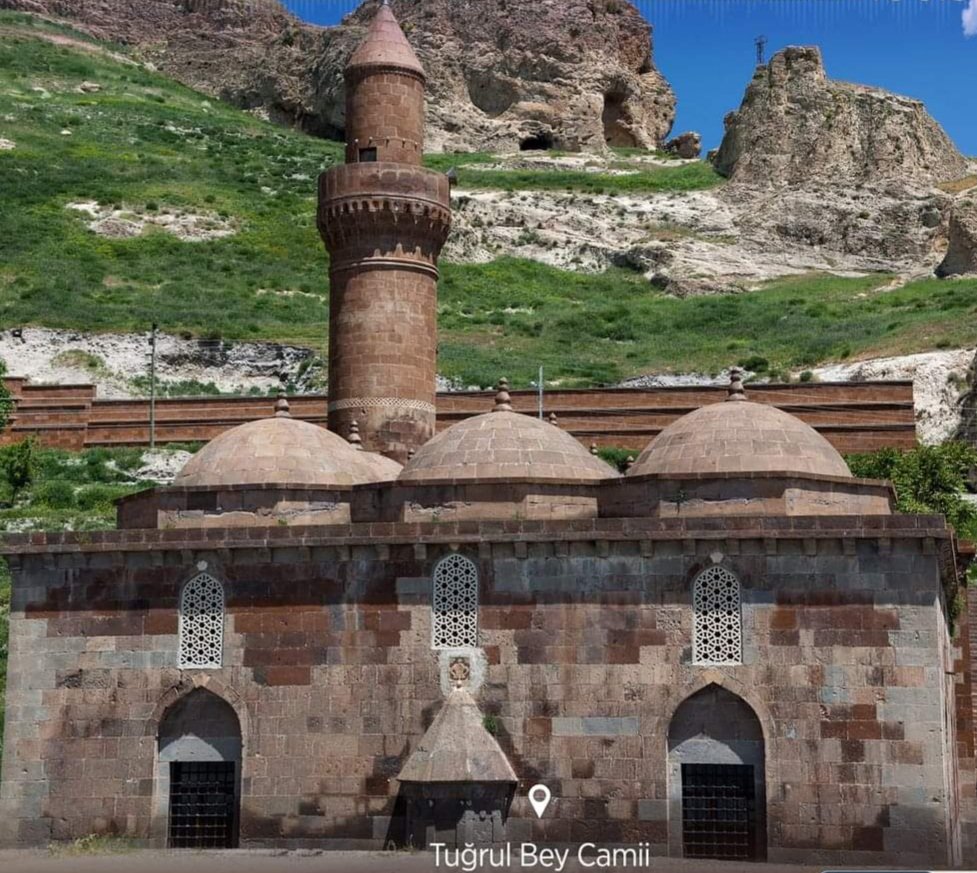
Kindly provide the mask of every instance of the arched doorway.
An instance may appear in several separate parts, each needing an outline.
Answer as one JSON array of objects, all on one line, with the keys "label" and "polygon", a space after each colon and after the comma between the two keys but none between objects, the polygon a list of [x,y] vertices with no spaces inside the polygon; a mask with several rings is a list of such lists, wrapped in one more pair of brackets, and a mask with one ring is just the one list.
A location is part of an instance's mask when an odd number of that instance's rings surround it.
[{"label": "arched doorway", "polygon": [[738,696],[716,684],[710,684],[685,700],[674,714],[668,733],[669,818],[669,841],[672,853],[695,858],[757,860],[765,858],[766,837],[765,818],[765,751],[762,727],[752,708]]},{"label": "arched doorway", "polygon": [[160,811],[166,815],[166,845],[171,848],[234,848],[238,841],[242,745],[240,725],[236,713],[228,703],[209,691],[198,688],[176,701],[166,713],[160,724],[158,739],[158,778]]}]

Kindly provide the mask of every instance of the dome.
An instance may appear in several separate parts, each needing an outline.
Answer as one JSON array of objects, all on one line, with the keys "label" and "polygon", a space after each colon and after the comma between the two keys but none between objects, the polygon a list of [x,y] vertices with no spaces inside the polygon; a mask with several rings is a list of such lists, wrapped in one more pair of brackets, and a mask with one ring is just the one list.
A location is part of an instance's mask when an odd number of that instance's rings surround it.
[{"label": "dome", "polygon": [[719,402],[699,408],[669,425],[647,446],[629,471],[630,476],[654,474],[676,476],[715,473],[788,473],[851,478],[851,473],[841,455],[826,439],[798,418],[769,405],[755,403],[732,397],[741,402]]},{"label": "dome", "polygon": [[553,424],[528,415],[512,412],[507,393],[494,411],[463,420],[443,431],[419,449],[400,474],[399,482],[412,482],[447,480],[474,480],[487,481],[511,478],[542,480],[584,480],[597,481],[619,475],[609,465],[591,454],[573,437]]},{"label": "dome", "polygon": [[380,456],[357,451],[343,438],[319,426],[280,414],[276,417],[253,421],[224,432],[211,441],[192,458],[175,477],[173,484],[177,486],[225,486],[267,484],[290,485],[298,484],[325,487],[344,486],[395,479],[400,469],[398,464]]}]

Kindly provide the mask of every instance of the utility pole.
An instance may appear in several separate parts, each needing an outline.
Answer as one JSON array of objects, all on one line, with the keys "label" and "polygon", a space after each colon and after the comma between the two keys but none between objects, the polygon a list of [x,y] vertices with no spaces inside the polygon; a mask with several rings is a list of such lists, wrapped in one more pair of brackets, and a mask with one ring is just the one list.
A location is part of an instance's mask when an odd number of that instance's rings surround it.
[{"label": "utility pole", "polygon": [[154,322],[151,327],[150,346],[150,451],[155,450],[155,416],[156,394],[156,358],[158,325]]},{"label": "utility pole", "polygon": [[765,51],[768,39],[763,34],[755,38],[756,56],[756,62],[758,66],[765,64]]},{"label": "utility pole", "polygon": [[540,364],[538,378],[538,416],[541,421],[544,417],[544,368]]}]

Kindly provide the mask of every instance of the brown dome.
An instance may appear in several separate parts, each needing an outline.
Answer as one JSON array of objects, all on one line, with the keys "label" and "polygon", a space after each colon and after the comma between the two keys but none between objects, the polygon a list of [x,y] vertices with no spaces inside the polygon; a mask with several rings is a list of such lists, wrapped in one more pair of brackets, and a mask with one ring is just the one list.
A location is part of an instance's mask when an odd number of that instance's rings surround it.
[{"label": "brown dome", "polygon": [[598,458],[593,456],[571,435],[551,424],[530,416],[509,411],[494,411],[464,420],[443,431],[421,447],[403,469],[398,481],[411,482],[460,479],[486,481],[512,478],[542,480],[599,480],[616,476],[617,472]]},{"label": "brown dome", "polygon": [[357,455],[359,460],[367,466],[373,478],[367,481],[387,482],[397,479],[403,468],[399,463],[381,454],[363,451],[358,451]]},{"label": "brown dome", "polygon": [[292,485],[298,484],[325,487],[344,486],[395,479],[400,466],[385,458],[379,463],[374,456],[354,450],[345,439],[319,426],[284,416],[253,421],[224,432],[210,442],[191,459],[174,479],[175,486],[221,486],[265,484]]},{"label": "brown dome", "polygon": [[687,414],[667,427],[646,447],[629,472],[630,476],[652,474],[678,476],[711,473],[797,473],[851,478],[851,474],[843,458],[825,438],[799,419],[772,406],[745,401],[710,404]]},{"label": "brown dome", "polygon": [[378,11],[370,23],[367,35],[351,56],[346,70],[362,67],[396,67],[413,71],[423,76],[424,70],[389,6],[383,5]]}]

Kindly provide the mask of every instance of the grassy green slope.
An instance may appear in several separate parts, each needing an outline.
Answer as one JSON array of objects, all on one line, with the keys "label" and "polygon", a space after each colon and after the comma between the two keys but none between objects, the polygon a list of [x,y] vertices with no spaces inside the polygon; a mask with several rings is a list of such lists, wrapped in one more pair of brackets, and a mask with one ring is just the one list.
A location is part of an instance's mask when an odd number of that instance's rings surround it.
[{"label": "grassy green slope", "polygon": [[[440,288],[441,369],[468,382],[487,384],[483,374],[504,372],[522,384],[534,377],[539,362],[546,366],[549,378],[564,378],[567,383],[614,381],[641,370],[715,372],[730,364],[763,357],[768,371],[808,367],[823,361],[977,344],[977,282],[918,281],[895,291],[882,291],[889,277],[881,275],[853,279],[814,275],[779,280],[754,293],[681,299],[649,293],[646,280],[636,274],[613,270],[598,276],[565,273],[536,263],[504,259],[489,265],[447,269]],[[750,369],[764,369],[763,362],[753,361]]]},{"label": "grassy green slope", "polygon": [[[0,13],[0,134],[17,145],[0,153],[0,327],[31,324],[87,330],[143,330],[155,320],[164,330],[235,339],[269,339],[324,347],[327,315],[327,259],[314,225],[316,175],[340,157],[340,147],[265,123],[107,54],[37,39],[47,29],[13,13]],[[639,275],[617,269],[598,276],[572,273],[508,257],[483,266],[443,265],[440,311],[442,372],[471,384],[490,384],[503,370],[518,384],[525,384],[543,362],[549,377],[571,385],[610,381],[650,369],[715,370],[731,362],[761,356],[775,369],[870,353],[898,353],[977,343],[977,282],[918,282],[898,292],[880,293],[885,277],[854,279],[814,276],[777,282],[762,291],[731,297],[679,300],[658,295]],[[496,172],[478,168],[490,155],[429,156],[432,169],[459,165],[461,185],[619,191],[684,190],[716,184],[715,176],[704,164],[650,168],[636,177],[537,171]],[[224,216],[240,229],[234,236],[206,242],[184,242],[159,229],[131,239],[110,239],[90,232],[84,216],[65,205],[88,200],[145,214],[182,210]],[[99,83],[96,94],[78,90],[85,81]]]},{"label": "grassy green slope", "polygon": [[[5,32],[0,38],[0,113],[3,135],[17,144],[15,150],[0,152],[0,321],[5,324],[28,322],[90,330],[143,329],[154,319],[169,330],[322,343],[325,321],[326,261],[314,224],[315,179],[320,170],[337,159],[339,146],[274,127],[136,67],[102,56]],[[81,215],[64,207],[80,200],[137,209],[177,209],[221,213],[238,221],[242,230],[235,237],[188,244],[161,230],[133,239],[107,239],[88,231]],[[85,80],[100,84],[99,93],[81,94],[76,87]]]}]

